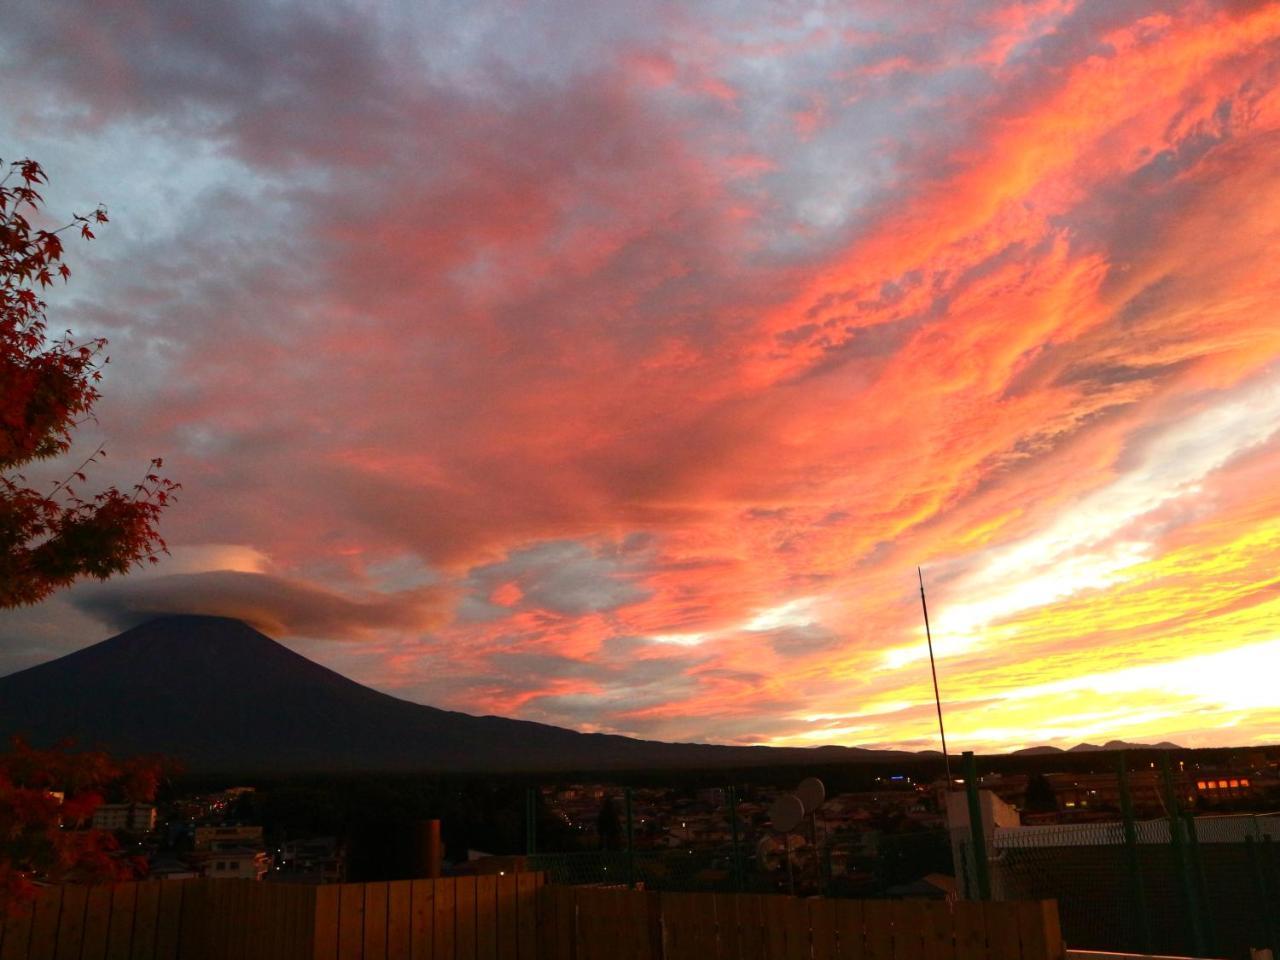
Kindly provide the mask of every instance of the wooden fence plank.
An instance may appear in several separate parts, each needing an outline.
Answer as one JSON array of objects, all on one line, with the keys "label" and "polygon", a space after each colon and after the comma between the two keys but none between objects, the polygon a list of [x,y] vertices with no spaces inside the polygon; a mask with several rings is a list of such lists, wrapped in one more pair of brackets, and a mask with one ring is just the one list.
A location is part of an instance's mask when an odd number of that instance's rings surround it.
[{"label": "wooden fence plank", "polygon": [[559,951],[557,955],[560,960],[581,960],[578,938],[578,922],[577,889],[573,887],[558,888],[556,918],[557,940],[559,944]]},{"label": "wooden fence plank", "polygon": [[476,960],[497,960],[497,950],[499,919],[497,897],[497,875],[479,875],[476,879]]},{"label": "wooden fence plank", "polygon": [[166,909],[172,912],[168,920],[177,919],[177,929],[173,941],[172,959],[180,956],[183,960],[208,960],[207,941],[204,928],[204,918],[208,906],[206,881],[198,879],[185,881],[171,881],[179,892],[176,896],[162,891],[162,918]]},{"label": "wooden fence plank", "polygon": [[290,912],[292,887],[274,883],[263,883],[264,888],[270,893],[267,899],[267,914],[268,934],[264,943],[264,960],[284,960],[290,956],[291,949],[292,917]]},{"label": "wooden fence plank", "polygon": [[[223,892],[223,906],[226,911],[224,925],[226,929],[222,941],[225,960],[245,960],[245,950],[248,928],[248,894],[246,884],[250,881],[229,878],[213,881]],[[213,919],[217,922],[216,915]]]},{"label": "wooden fence plank", "polygon": [[809,920],[812,938],[812,960],[837,960],[838,954],[835,923],[835,901],[823,898],[808,901],[810,915]]},{"label": "wooden fence plank", "polygon": [[690,894],[690,907],[689,911],[691,938],[691,944],[699,960],[706,960],[716,955],[718,936],[718,919],[715,913],[713,898],[705,894]]},{"label": "wooden fence plank", "polygon": [[1018,925],[1017,904],[1006,902],[985,902],[983,906],[987,936],[988,954],[991,960],[1020,960],[1021,954]]},{"label": "wooden fence plank", "polygon": [[686,944],[686,935],[685,902],[683,894],[671,892],[659,893],[659,901],[662,924],[662,955],[665,960],[688,960],[689,954]]},{"label": "wooden fence plank", "polygon": [[278,888],[275,884],[265,881],[255,881],[251,889],[251,907],[249,917],[250,934],[246,952],[246,960],[266,960],[279,957],[279,922],[276,909]]},{"label": "wooden fence plank", "polygon": [[262,960],[261,950],[265,928],[265,919],[266,899],[264,895],[269,888],[266,884],[260,881],[244,879],[238,882],[243,889],[242,896],[244,907],[244,918],[243,922],[244,932],[241,956],[242,960]]},{"label": "wooden fence plank", "polygon": [[893,960],[920,960],[924,950],[924,901],[898,900],[889,901],[886,905],[889,909],[893,930]]},{"label": "wooden fence plank", "polygon": [[100,885],[89,888],[81,953],[82,960],[105,960],[111,912],[112,890],[110,886]]},{"label": "wooden fence plank", "polygon": [[757,894],[737,895],[738,944],[742,960],[762,960],[765,956],[763,897]]},{"label": "wooden fence plank", "polygon": [[770,895],[763,898],[763,916],[765,928],[763,941],[764,945],[764,956],[769,960],[786,960],[786,921],[787,917],[786,896]]},{"label": "wooden fence plank", "polygon": [[804,899],[787,898],[785,913],[786,919],[786,957],[790,960],[809,960],[811,953],[811,938],[808,903]]},{"label": "wooden fence plank", "polygon": [[633,890],[618,890],[615,895],[611,917],[616,930],[616,955],[619,960],[649,960],[648,946],[649,936],[647,925],[647,911],[644,892]]},{"label": "wooden fence plank", "polygon": [[[707,941],[714,937],[714,917],[710,918],[712,922],[708,925],[699,910],[699,897],[692,893],[672,894],[674,902],[679,903],[681,956],[684,960],[704,960],[707,955],[705,948]],[[708,926],[712,936],[708,937]]]},{"label": "wooden fence plank", "polygon": [[388,887],[387,911],[388,921],[386,951],[389,960],[411,960],[411,900],[412,884],[409,880],[389,882]]},{"label": "wooden fence plank", "polygon": [[267,956],[278,957],[282,960],[295,960],[297,933],[296,913],[294,907],[296,886],[291,884],[270,884],[275,893],[272,905],[273,924],[277,929],[270,941],[271,947],[275,952]]},{"label": "wooden fence plank", "polygon": [[477,908],[476,903],[477,877],[464,877],[455,878],[455,916],[456,920],[455,949],[455,960],[476,960],[477,929]]},{"label": "wooden fence plank", "polygon": [[306,942],[307,932],[309,925],[306,921],[308,894],[313,895],[317,888],[304,886],[299,884],[290,884],[282,887],[282,901],[283,929],[280,940],[280,955],[283,960],[310,960]]},{"label": "wooden fence plank", "polygon": [[435,881],[433,932],[433,960],[455,960],[456,930],[455,904],[456,884],[450,878]]},{"label": "wooden fence plank", "polygon": [[840,960],[865,960],[864,919],[865,910],[863,901],[841,900],[835,903],[835,922]]},{"label": "wooden fence plank", "polygon": [[1064,960],[1066,953],[1066,947],[1063,940],[1058,900],[1041,900],[1041,909],[1044,914],[1044,926],[1046,951],[1050,960]]},{"label": "wooden fence plank", "polygon": [[1016,913],[1022,960],[1061,960],[1063,952],[1056,901],[1024,901],[1012,904]]},{"label": "wooden fence plank", "polygon": [[518,876],[514,873],[503,873],[496,878],[495,907],[497,914],[496,937],[496,960],[518,960]]},{"label": "wooden fence plank", "polygon": [[257,953],[252,954],[254,960],[281,960],[285,954],[283,945],[288,919],[284,906],[284,896],[287,890],[282,885],[264,880],[256,884],[258,895],[261,901],[260,912],[261,933],[258,939]]},{"label": "wooden fence plank", "polygon": [[610,888],[599,891],[598,903],[599,917],[596,927],[597,948],[603,960],[615,960],[626,950],[621,927],[623,916],[623,900],[631,895],[630,891],[619,888]]},{"label": "wooden fence plank", "polygon": [[28,952],[28,960],[53,960],[55,954],[58,926],[64,889],[60,886],[42,890],[33,905],[33,915]]},{"label": "wooden fence plank", "polygon": [[926,960],[956,960],[955,929],[950,905],[943,901],[922,901],[921,905],[922,917],[922,957]]},{"label": "wooden fence plank", "polygon": [[[520,873],[517,877],[517,953],[519,960],[536,960],[538,945],[538,915],[539,893],[545,886],[545,875],[538,873]],[[541,960],[551,960],[547,956]]]},{"label": "wooden fence plank", "polygon": [[[221,880],[204,877],[199,880],[202,902],[193,919],[193,926],[197,931],[198,941],[194,948],[198,954],[207,960],[227,960],[226,939],[228,935],[229,913],[228,900],[229,890]],[[186,902],[184,896],[184,923],[186,912]],[[181,957],[186,960],[185,949]]]},{"label": "wooden fence plank", "polygon": [[228,939],[229,960],[248,960],[248,950],[252,920],[251,916],[253,908],[252,891],[250,885],[253,881],[236,878],[226,882],[230,883],[233,914]]},{"label": "wooden fence plank", "polygon": [[[549,886],[539,890],[535,901],[537,914],[537,955],[540,960],[547,960],[558,956],[555,923],[557,889]],[[522,899],[519,906],[522,919],[526,909],[526,902]]]},{"label": "wooden fence plank", "polygon": [[267,885],[259,881],[245,879],[238,881],[244,906],[244,912],[242,946],[240,957],[244,960],[262,960],[261,949],[265,932],[266,895],[269,889]]},{"label": "wooden fence plank", "polygon": [[298,920],[300,927],[298,948],[300,960],[314,960],[318,956],[316,940],[318,929],[316,921],[321,890],[330,888],[326,886],[322,887],[299,888],[300,898],[294,909],[300,914]]},{"label": "wooden fence plank", "polygon": [[305,887],[300,884],[289,884],[283,887],[282,908],[284,916],[284,929],[281,939],[281,957],[286,960],[310,960],[305,954],[305,947],[302,942],[306,927],[303,921],[306,909],[305,902],[299,895],[305,895],[308,889],[314,894],[315,887]]},{"label": "wooden fence plank", "polygon": [[88,892],[88,888],[81,885],[67,885],[63,892],[61,908],[56,941],[55,960],[80,960]]},{"label": "wooden fence plank", "polygon": [[274,908],[278,930],[272,941],[278,957],[282,960],[302,960],[296,956],[298,952],[297,943],[299,931],[298,912],[295,907],[297,886],[292,884],[273,885],[276,891]]},{"label": "wooden fence plank", "polygon": [[184,889],[189,886],[187,881],[166,880],[156,882],[157,894],[157,909],[154,944],[154,960],[177,960],[181,925],[181,915]]},{"label": "wooden fence plank", "polygon": [[627,895],[627,891],[620,889],[611,888],[599,890],[596,904],[597,918],[595,935],[598,955],[604,960],[617,960],[623,948],[619,925],[621,910],[621,898]]},{"label": "wooden fence plank", "polygon": [[364,960],[386,960],[387,952],[388,913],[387,909],[388,887],[386,882],[365,883],[363,955]]},{"label": "wooden fence plank", "polygon": [[250,916],[252,906],[248,884],[252,881],[238,878],[226,878],[216,882],[227,888],[227,899],[229,914],[227,921],[226,948],[226,960],[248,960],[247,949],[249,940]]},{"label": "wooden fence plank", "polygon": [[584,887],[574,887],[571,892],[574,903],[574,938],[577,960],[597,960],[597,956],[600,952],[598,929],[600,925],[600,918],[598,909],[595,905],[599,897],[599,891]]},{"label": "wooden fence plank", "polygon": [[201,945],[196,949],[203,949],[208,960],[228,960],[230,930],[233,923],[230,881],[205,878],[201,883],[204,896],[204,906],[197,925],[201,928]]},{"label": "wooden fence plank", "polygon": [[578,960],[598,960],[600,937],[600,912],[595,907],[595,901],[599,899],[599,892],[587,887],[573,887],[573,940],[576,946]]},{"label": "wooden fence plank", "polygon": [[864,960],[893,960],[893,938],[892,903],[888,901],[865,901],[864,906]]},{"label": "wooden fence plank", "polygon": [[411,883],[410,960],[433,960],[433,937],[435,882],[427,879],[415,879]]},{"label": "wooden fence plank", "polygon": [[32,902],[14,904],[7,917],[0,917],[3,922],[3,932],[0,936],[0,960],[27,960],[34,911]]},{"label": "wooden fence plank", "polygon": [[985,960],[989,957],[986,935],[986,922],[982,903],[974,901],[958,901],[953,904],[952,914],[956,933],[956,952],[957,960]]},{"label": "wooden fence plank", "polygon": [[139,883],[137,892],[131,960],[155,960],[156,936],[161,881],[152,881]]},{"label": "wooden fence plank", "polygon": [[649,960],[662,960],[663,929],[661,911],[661,895],[654,891],[644,891],[643,894],[647,928],[649,933]]},{"label": "wooden fence plank", "polygon": [[326,885],[317,888],[315,892],[315,904],[312,941],[314,960],[337,960],[338,952],[339,916],[341,885]]},{"label": "wooden fence plank", "polygon": [[549,884],[542,891],[545,898],[543,902],[544,913],[539,924],[540,931],[545,931],[544,935],[543,952],[538,956],[553,957],[557,960],[570,960],[573,955],[573,891],[566,887],[559,887]]},{"label": "wooden fence plank", "polygon": [[353,883],[339,885],[338,960],[361,960],[363,951],[364,913],[365,885]]},{"label": "wooden fence plank", "polygon": [[717,932],[715,951],[713,957],[717,960],[737,960],[740,955],[737,908],[738,898],[733,894],[718,893],[711,896],[711,908],[715,916]]}]

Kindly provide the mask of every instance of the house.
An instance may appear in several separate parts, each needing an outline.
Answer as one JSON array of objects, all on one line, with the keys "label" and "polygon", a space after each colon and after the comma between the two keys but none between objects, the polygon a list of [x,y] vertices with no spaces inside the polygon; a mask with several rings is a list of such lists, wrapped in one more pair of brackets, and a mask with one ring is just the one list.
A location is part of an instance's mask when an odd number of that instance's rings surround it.
[{"label": "house", "polygon": [[148,833],[155,829],[156,821],[156,809],[154,805],[137,803],[123,803],[119,804],[102,804],[93,812],[92,825],[94,829],[135,833]]}]

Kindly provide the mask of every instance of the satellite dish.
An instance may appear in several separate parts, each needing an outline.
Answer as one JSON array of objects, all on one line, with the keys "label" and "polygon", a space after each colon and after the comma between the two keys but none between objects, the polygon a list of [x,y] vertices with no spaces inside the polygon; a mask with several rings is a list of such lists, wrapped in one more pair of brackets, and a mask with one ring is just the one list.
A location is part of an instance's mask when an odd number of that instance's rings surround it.
[{"label": "satellite dish", "polygon": [[805,813],[812,813],[820,807],[825,798],[825,787],[820,779],[813,777],[809,777],[801,781],[797,788],[796,795],[801,802]]},{"label": "satellite dish", "polygon": [[789,832],[799,824],[805,815],[805,807],[799,798],[792,794],[778,796],[770,808],[770,816],[773,830],[783,833]]}]

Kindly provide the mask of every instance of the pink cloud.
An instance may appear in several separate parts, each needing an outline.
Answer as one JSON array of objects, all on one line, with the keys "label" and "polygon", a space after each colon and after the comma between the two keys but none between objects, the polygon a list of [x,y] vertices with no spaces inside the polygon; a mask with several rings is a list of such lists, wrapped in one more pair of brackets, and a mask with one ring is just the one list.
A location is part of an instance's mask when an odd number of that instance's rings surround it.
[{"label": "pink cloud", "polygon": [[[1189,418],[1256,396],[1280,354],[1269,258],[1277,240],[1276,11],[1050,2],[994,5],[938,22],[900,4],[870,4],[853,20],[695,15],[681,7],[643,24],[619,5],[601,4],[597,20],[448,23],[449,42],[413,53],[414,24],[286,8],[259,15],[246,5],[31,14],[23,23],[32,50],[59,44],[81,55],[27,65],[29,76],[93,117],[93,131],[49,139],[74,158],[79,137],[131,130],[140,151],[169,149],[198,197],[170,236],[149,236],[127,202],[119,247],[96,267],[102,294],[77,317],[111,331],[128,374],[108,381],[103,423],[125,424],[119,453],[166,451],[186,493],[166,528],[175,544],[247,543],[270,561],[290,602],[261,614],[286,634],[345,636],[366,625],[360,654],[319,646],[316,652],[367,680],[452,707],[682,739],[788,738],[819,731],[886,744],[928,737],[927,680],[901,651],[918,642],[914,565],[934,575],[941,623],[968,609],[974,622],[945,631],[947,679],[962,729],[981,742],[1017,745],[991,715],[1006,709],[1033,742],[1040,719],[1008,691],[1120,667],[1138,643],[1167,662],[1201,653],[1187,629],[1212,629],[1214,652],[1256,641],[1268,600],[1271,440],[1236,449],[1212,435],[1183,441],[1206,467],[1175,490],[1144,459]],[[196,602],[257,615],[247,580],[222,573],[164,588],[165,608]],[[1110,491],[1133,498],[1133,525],[1103,520],[1059,552],[1048,533]],[[1030,542],[1042,552],[1001,586],[981,577]],[[522,57],[525,34],[562,33],[563,59]],[[27,122],[47,136],[66,121],[33,92]],[[1146,719],[1155,694],[1138,693],[1134,728],[1161,737],[1173,718]],[[421,583],[387,585],[395,564],[420,567]],[[1084,693],[1062,688],[1058,705],[1084,714]],[[1037,566],[1054,566],[1062,592],[1045,591]],[[1228,731],[1229,702],[1211,709]]]}]

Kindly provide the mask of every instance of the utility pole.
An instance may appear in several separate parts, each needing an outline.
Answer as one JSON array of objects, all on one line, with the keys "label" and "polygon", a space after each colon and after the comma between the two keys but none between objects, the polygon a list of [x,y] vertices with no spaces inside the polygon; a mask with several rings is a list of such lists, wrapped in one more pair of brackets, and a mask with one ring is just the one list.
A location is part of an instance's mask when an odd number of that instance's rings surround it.
[{"label": "utility pole", "polygon": [[932,643],[922,571],[918,565],[917,570],[920,588],[920,594],[928,647],[931,671],[944,763],[947,791],[951,789],[952,781],[941,706],[933,647]]}]

